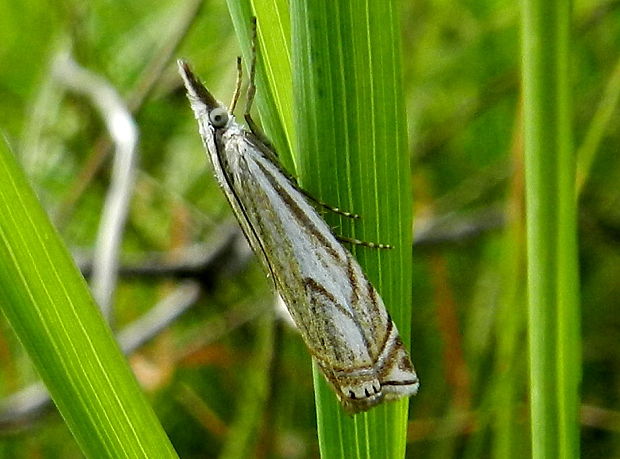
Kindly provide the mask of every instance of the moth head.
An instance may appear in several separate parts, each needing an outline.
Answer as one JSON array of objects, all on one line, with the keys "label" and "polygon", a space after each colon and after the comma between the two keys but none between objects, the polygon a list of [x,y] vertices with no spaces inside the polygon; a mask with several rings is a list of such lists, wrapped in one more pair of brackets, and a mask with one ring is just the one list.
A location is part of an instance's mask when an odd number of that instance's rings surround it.
[{"label": "moth head", "polygon": [[212,126],[216,128],[220,128],[225,126],[228,121],[230,116],[228,112],[223,106],[218,106],[214,108],[209,112],[209,121]]},{"label": "moth head", "polygon": [[215,128],[225,127],[231,117],[225,107],[214,98],[212,94],[208,91],[191,70],[188,63],[180,59],[178,63],[180,75],[182,76],[187,92],[188,98],[195,113],[196,118],[201,119],[206,115],[208,118],[208,123]]}]

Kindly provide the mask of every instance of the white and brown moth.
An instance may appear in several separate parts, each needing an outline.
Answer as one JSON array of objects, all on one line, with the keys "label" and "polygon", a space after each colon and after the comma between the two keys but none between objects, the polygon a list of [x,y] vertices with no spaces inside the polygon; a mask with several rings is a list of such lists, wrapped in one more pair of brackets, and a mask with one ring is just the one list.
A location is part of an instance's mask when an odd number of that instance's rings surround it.
[{"label": "white and brown moth", "polygon": [[382,402],[417,394],[419,382],[410,358],[380,297],[352,255],[336,238],[329,227],[291,177],[282,169],[272,148],[257,129],[248,114],[254,91],[253,81],[254,67],[252,62],[246,117],[251,130],[247,130],[237,123],[232,113],[239,91],[238,86],[230,110],[214,98],[193,74],[186,62],[179,60],[178,64],[192,108],[199,125],[199,131],[218,180],[251,246],[273,280],[309,350],[347,412],[354,413],[364,411]]}]

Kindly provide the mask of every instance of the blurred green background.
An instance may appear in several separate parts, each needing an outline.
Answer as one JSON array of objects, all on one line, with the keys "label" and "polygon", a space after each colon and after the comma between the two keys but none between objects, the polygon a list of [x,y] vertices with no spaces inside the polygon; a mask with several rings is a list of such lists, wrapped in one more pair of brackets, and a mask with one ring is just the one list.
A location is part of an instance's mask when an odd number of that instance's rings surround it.
[{"label": "blurred green background", "polygon": [[[310,357],[292,328],[270,314],[274,301],[269,281],[239,241],[229,208],[211,173],[174,64],[176,57],[188,57],[213,93],[227,103],[235,83],[235,57],[240,53],[224,1],[49,2],[29,0],[0,3],[0,128],[67,243],[87,270],[109,181],[111,144],[105,126],[89,99],[58,78],[53,63],[63,52],[117,90],[133,113],[139,130],[139,169],[122,244],[120,281],[114,300],[114,328],[121,330],[136,321],[185,278],[199,283],[202,291],[196,304],[128,358],[180,457],[212,457],[233,452],[235,442],[245,439],[252,457],[314,457],[318,456]],[[514,457],[529,457],[522,151],[519,76],[520,51],[518,2],[449,1],[402,2],[403,66],[411,152],[415,224],[413,289],[412,356],[422,382],[420,394],[410,401],[409,457],[496,457],[506,437]],[[572,64],[575,148],[578,153],[580,257],[582,294],[583,372],[581,422],[583,457],[620,457],[620,300],[620,180],[617,103],[620,85],[620,2],[612,1],[575,2]],[[81,457],[63,421],[51,408],[24,415],[5,410],[0,417],[0,457]],[[2,321],[0,336],[0,394],[7,398],[38,379],[8,325]]]}]

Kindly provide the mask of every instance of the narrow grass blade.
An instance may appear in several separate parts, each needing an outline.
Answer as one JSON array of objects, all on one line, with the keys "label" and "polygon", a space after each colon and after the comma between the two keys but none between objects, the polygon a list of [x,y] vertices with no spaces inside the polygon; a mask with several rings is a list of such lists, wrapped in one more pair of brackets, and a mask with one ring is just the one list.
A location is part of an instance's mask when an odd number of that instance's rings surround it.
[{"label": "narrow grass blade", "polygon": [[524,0],[522,4],[523,71],[527,220],[530,368],[531,394],[532,451],[534,458],[571,458],[579,456],[578,388],[581,372],[578,294],[575,182],[575,161],[571,138],[571,132],[569,42],[571,20],[571,3],[560,0]]},{"label": "narrow grass blade", "polygon": [[0,306],[31,358],[59,410],[86,456],[100,458],[176,457],[174,450],[139,387],[110,331],[93,301],[86,284],[29,185],[14,157],[2,141],[0,145]]},{"label": "narrow grass blade", "polygon": [[[400,63],[400,32],[397,2],[370,2],[362,6],[339,2],[317,2],[291,1],[293,53],[293,68],[297,140],[295,152],[302,186],[325,202],[361,215],[360,222],[345,221],[331,215],[326,216],[338,233],[358,239],[391,244],[396,248],[390,251],[355,247],[355,255],[382,296],[405,342],[409,344],[411,307],[411,217],[410,172],[408,158]],[[322,456],[331,458],[378,457],[398,458],[404,456],[408,400],[379,406],[366,413],[351,417],[344,414],[321,376],[315,370],[315,379],[319,440]]]}]

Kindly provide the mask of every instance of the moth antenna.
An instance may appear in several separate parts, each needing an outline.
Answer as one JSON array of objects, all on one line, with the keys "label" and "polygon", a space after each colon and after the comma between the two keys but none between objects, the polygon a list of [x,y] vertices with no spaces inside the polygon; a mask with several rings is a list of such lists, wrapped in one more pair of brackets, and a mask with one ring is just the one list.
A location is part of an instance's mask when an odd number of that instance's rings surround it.
[{"label": "moth antenna", "polygon": [[231,115],[233,114],[240,96],[241,90],[243,72],[242,69],[242,60],[239,55],[237,58],[237,76],[235,86],[235,88],[229,108],[229,114]]},{"label": "moth antenna", "polygon": [[257,55],[257,22],[256,17],[252,17],[251,46],[250,71],[244,115],[246,122],[251,131],[272,151],[273,147],[267,137],[252,118],[250,113],[256,92],[255,80]]}]

